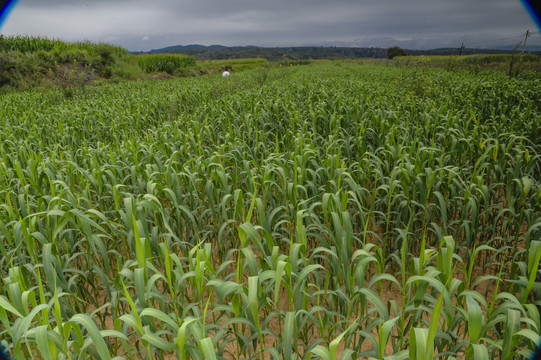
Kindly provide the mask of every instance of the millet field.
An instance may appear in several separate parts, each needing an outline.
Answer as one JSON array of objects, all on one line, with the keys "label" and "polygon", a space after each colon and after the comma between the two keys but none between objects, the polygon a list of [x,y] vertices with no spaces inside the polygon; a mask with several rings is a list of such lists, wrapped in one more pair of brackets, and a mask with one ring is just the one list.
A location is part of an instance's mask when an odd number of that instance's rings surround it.
[{"label": "millet field", "polygon": [[415,66],[365,65],[353,62],[329,62],[233,73],[228,79],[219,76],[131,82],[88,87],[67,96],[62,90],[21,92],[0,96],[0,340],[13,359],[412,359],[526,359],[534,352],[540,336],[541,261],[541,79],[531,72],[511,77],[506,72],[451,70]]}]

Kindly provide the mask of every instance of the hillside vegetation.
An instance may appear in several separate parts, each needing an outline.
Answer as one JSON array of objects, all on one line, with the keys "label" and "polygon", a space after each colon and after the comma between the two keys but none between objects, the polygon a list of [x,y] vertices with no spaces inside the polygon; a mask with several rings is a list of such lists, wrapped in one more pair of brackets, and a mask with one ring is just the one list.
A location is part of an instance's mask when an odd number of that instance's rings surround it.
[{"label": "hillside vegetation", "polygon": [[97,44],[88,42],[70,43],[45,38],[20,36],[8,37],[0,35],[0,92],[7,92],[34,88],[43,89],[57,88],[70,89],[76,89],[95,83],[102,83],[123,80],[134,80],[148,78],[146,74],[161,73],[173,74],[178,73],[190,65],[195,65],[195,59],[189,56],[181,55],[157,55],[142,57],[136,57],[120,47],[107,44]]},{"label": "hillside vegetation", "polygon": [[536,295],[541,289],[541,92],[539,79],[508,76],[501,72],[447,71],[435,68],[369,66],[349,61],[241,72],[224,79],[220,76],[107,84],[67,98],[59,91],[6,94],[0,100],[0,337],[15,359],[123,358],[128,359],[432,359],[435,355],[448,359],[527,359],[538,342],[541,326]]}]

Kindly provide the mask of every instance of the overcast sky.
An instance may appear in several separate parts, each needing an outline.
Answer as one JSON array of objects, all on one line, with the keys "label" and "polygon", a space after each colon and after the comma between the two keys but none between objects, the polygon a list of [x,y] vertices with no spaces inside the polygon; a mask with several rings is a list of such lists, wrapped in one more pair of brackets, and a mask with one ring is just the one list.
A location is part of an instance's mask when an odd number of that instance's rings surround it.
[{"label": "overcast sky", "polygon": [[541,46],[540,30],[519,0],[296,0],[114,0],[19,0],[1,27],[1,33],[5,35],[21,34],[46,36],[71,41],[88,40],[122,45],[129,50],[148,50],[174,45],[202,44],[277,46],[334,45],[340,46],[385,47],[396,45],[412,49],[423,49],[443,47],[459,47],[463,41],[467,47],[489,48],[504,45],[515,45],[522,40],[527,29],[534,34],[528,38],[527,44]]}]

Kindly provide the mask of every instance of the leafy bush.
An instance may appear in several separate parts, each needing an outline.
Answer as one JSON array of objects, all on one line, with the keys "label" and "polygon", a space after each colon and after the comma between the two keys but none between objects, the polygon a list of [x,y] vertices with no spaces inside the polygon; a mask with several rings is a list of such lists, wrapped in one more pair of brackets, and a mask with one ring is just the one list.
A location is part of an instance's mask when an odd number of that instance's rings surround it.
[{"label": "leafy bush", "polygon": [[403,56],[407,56],[407,54],[405,50],[397,46],[394,46],[387,49],[387,57],[388,59],[392,59],[396,57]]},{"label": "leafy bush", "polygon": [[43,75],[47,73],[48,67],[48,59],[43,53],[33,54],[25,54],[15,51],[16,52],[0,53],[0,86],[4,91],[17,90],[38,85],[42,79]]}]

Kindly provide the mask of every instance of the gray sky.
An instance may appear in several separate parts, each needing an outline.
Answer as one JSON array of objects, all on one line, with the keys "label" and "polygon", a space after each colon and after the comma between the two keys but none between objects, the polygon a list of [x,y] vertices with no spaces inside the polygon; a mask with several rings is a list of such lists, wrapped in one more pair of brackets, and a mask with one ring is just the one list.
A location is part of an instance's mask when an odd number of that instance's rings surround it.
[{"label": "gray sky", "polygon": [[534,33],[528,40],[528,45],[541,46],[540,30],[525,9],[520,0],[326,0],[133,0],[19,0],[1,28],[1,34],[39,35],[71,41],[87,40],[121,45],[130,50],[148,50],[172,45],[203,44],[277,46],[326,45],[373,47],[385,47],[396,45],[412,49],[422,49],[444,47],[459,47],[463,41],[467,47],[487,48],[505,45],[515,45],[522,40],[527,28]]}]

